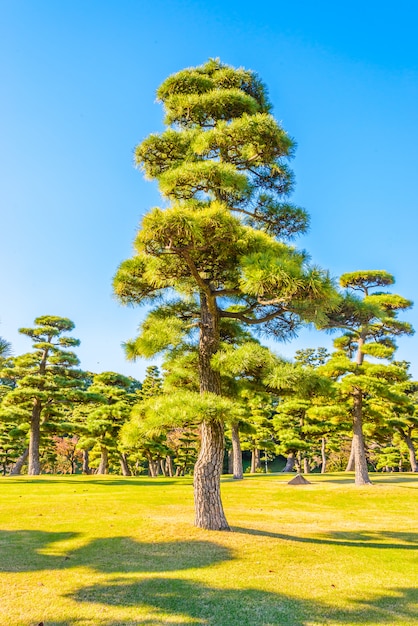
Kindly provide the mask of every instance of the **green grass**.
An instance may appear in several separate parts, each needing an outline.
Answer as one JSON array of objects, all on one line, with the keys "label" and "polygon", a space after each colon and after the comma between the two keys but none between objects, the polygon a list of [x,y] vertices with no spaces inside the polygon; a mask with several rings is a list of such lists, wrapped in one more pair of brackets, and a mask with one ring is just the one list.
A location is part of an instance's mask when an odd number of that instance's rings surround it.
[{"label": "green grass", "polygon": [[0,479],[0,623],[9,626],[29,626],[44,622],[45,626],[95,626],[180,624],[222,626],[265,626],[276,625],[303,626],[337,625],[410,626],[418,624],[418,475],[375,475],[373,487],[356,488],[345,474],[312,475],[310,486],[288,486],[289,475],[246,476],[243,482],[224,478],[222,488],[225,511],[233,533],[207,532],[193,527],[193,497],[191,479],[46,476]]}]

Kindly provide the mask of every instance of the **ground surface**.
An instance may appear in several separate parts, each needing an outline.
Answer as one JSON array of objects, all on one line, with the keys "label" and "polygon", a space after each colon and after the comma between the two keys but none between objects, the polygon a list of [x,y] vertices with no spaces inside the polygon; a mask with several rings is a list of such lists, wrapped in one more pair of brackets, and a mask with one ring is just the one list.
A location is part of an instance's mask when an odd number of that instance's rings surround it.
[{"label": "ground surface", "polygon": [[43,621],[45,626],[156,626],[161,624],[227,626],[323,626],[417,626],[418,618],[418,475],[398,474],[373,476],[374,487],[355,488],[349,475],[310,476],[311,486],[288,486],[289,475],[247,476],[242,482],[224,478],[222,488],[225,511],[233,533],[206,532],[193,527],[193,497],[191,479],[46,476],[0,479],[0,604],[1,624],[12,626],[32,626]]}]

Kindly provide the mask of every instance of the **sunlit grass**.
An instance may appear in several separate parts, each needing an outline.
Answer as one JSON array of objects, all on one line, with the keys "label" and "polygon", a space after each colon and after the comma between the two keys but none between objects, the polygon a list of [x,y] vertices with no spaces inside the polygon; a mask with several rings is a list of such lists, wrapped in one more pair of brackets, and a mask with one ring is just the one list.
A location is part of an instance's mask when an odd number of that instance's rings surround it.
[{"label": "sunlit grass", "polygon": [[28,626],[42,622],[47,626],[94,626],[181,624],[221,626],[261,626],[278,625],[305,626],[336,625],[410,626],[418,624],[418,476],[405,474],[379,475],[373,478],[375,487],[355,488],[351,477],[338,475],[310,476],[311,486],[288,486],[288,475],[248,476],[242,482],[224,478],[222,488],[225,511],[234,532],[206,532],[193,527],[193,497],[191,479],[97,477],[32,477],[0,479],[0,609],[2,624],[9,626]]}]

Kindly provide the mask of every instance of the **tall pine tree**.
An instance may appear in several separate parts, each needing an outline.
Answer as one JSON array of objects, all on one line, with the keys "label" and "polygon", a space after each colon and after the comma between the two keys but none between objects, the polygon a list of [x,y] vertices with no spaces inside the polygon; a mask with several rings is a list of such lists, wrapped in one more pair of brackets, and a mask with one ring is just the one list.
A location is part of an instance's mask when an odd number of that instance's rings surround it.
[{"label": "tall pine tree", "polygon": [[[293,177],[287,163],[294,150],[294,142],[272,116],[265,87],[254,72],[225,65],[218,60],[211,60],[202,66],[186,69],[169,77],[158,89],[157,96],[165,108],[167,129],[159,134],[152,134],[136,148],[135,159],[147,177],[158,181],[160,191],[169,202],[167,208],[154,208],[145,216],[135,241],[135,256],[121,264],[114,280],[114,289],[121,302],[128,304],[154,304],[153,319],[157,322],[156,341],[144,350],[150,356],[166,349],[179,329],[175,324],[179,311],[199,333],[199,373],[201,394],[221,395],[221,378],[210,362],[220,347],[220,320],[229,318],[255,329],[260,329],[279,339],[290,337],[304,320],[317,320],[321,310],[328,305],[333,289],[327,273],[309,265],[306,253],[298,251],[284,242],[307,228],[308,220],[305,211],[289,203],[287,198],[292,189]],[[205,529],[225,530],[229,528],[220,499],[220,480],[224,449],[224,424],[218,412],[206,414],[201,421],[201,448],[194,472],[195,524]]]}]

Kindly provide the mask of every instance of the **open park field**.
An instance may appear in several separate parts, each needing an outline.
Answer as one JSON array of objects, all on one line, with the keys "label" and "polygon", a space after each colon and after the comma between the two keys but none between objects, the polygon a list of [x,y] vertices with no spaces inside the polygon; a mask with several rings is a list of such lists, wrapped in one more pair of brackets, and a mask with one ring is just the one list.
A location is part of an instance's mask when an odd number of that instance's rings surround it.
[{"label": "open park field", "polygon": [[303,626],[335,625],[412,626],[418,624],[418,476],[410,474],[372,475],[374,487],[355,488],[349,475],[312,475],[308,486],[288,486],[289,475],[254,475],[237,482],[225,476],[221,485],[225,511],[233,532],[207,532],[194,527],[192,479],[52,476],[5,478],[0,481],[0,623],[9,626],[32,626],[43,622],[44,626],[95,626],[180,624],[222,626],[261,626],[280,625]]}]

